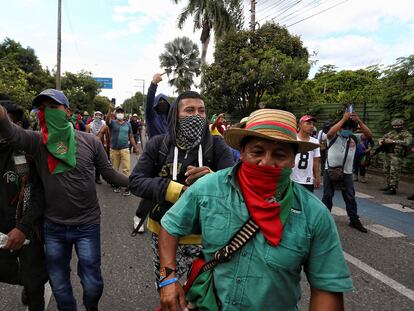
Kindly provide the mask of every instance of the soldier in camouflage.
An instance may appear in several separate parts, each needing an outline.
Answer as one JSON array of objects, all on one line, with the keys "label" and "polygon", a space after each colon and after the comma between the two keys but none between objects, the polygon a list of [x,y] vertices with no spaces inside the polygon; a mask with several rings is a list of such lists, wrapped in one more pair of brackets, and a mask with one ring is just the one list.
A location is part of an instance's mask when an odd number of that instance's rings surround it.
[{"label": "soldier in camouflage", "polygon": [[408,131],[404,129],[404,119],[393,119],[392,124],[393,130],[387,133],[379,140],[379,144],[384,146],[385,155],[384,160],[384,168],[386,179],[387,185],[385,188],[379,189],[385,193],[383,194],[391,195],[395,195],[397,190],[400,177],[400,173],[402,165],[402,158],[406,155],[408,148],[412,141],[412,135]]}]

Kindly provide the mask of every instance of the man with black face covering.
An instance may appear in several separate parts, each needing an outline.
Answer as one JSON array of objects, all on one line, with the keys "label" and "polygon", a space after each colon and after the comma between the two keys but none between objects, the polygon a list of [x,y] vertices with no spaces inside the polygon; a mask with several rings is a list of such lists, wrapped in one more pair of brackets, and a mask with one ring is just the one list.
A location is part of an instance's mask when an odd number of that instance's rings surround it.
[{"label": "man with black face covering", "polygon": [[[44,285],[48,280],[41,232],[44,208],[44,202],[43,189],[30,157],[23,152],[13,147],[0,136],[0,232],[7,234],[7,241],[0,251],[0,282],[12,284],[20,284],[24,286],[23,302],[28,305],[28,311],[43,311],[45,306],[44,299]],[[23,118],[23,109],[9,101],[5,101],[1,104],[6,108],[8,116],[13,123],[20,126]],[[31,241],[28,245],[24,245],[26,239]]]},{"label": "man with black face covering", "polygon": [[148,89],[146,101],[145,112],[145,121],[147,130],[147,134],[149,139],[154,136],[167,133],[168,129],[167,117],[170,109],[170,105],[168,101],[168,97],[161,93],[155,96],[158,85],[158,83],[162,81],[162,74],[156,73],[154,75],[150,85]]},{"label": "man with black face covering", "polygon": [[[170,274],[171,271],[160,270],[158,246],[158,235],[160,228],[160,220],[165,213],[179,198],[182,193],[197,179],[211,172],[232,166],[233,160],[231,151],[220,136],[212,136],[209,131],[203,98],[196,92],[188,91],[181,94],[171,107],[168,117],[168,133],[164,135],[159,135],[149,140],[141,157],[130,177],[130,189],[132,193],[151,202],[153,207],[150,211],[147,227],[152,233],[152,246],[154,254],[154,267],[157,285],[160,275]],[[201,239],[199,235],[193,235],[180,238],[177,254],[177,277],[185,276],[191,267],[192,259],[199,254]]]}]

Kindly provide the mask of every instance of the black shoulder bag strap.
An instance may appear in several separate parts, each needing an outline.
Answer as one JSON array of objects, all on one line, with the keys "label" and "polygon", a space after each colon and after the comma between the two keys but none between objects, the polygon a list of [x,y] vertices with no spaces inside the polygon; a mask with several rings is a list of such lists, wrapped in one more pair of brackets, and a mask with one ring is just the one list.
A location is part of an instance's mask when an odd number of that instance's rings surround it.
[{"label": "black shoulder bag strap", "polygon": [[[343,162],[342,167],[345,165],[348,153],[351,139],[354,139],[350,137],[351,138],[348,138],[346,147],[345,154]],[[327,150],[335,143],[338,137],[338,135],[329,143],[329,147],[328,145]],[[327,156],[327,160],[328,168],[330,167],[329,165],[328,154]]]},{"label": "black shoulder bag strap", "polygon": [[260,227],[255,223],[253,219],[249,218],[249,219],[242,227],[232,238],[228,244],[219,250],[214,254],[214,259],[206,263],[200,271],[200,274],[204,272],[212,269],[220,263],[226,262],[230,260],[234,254],[250,241],[257,232],[259,231]]}]

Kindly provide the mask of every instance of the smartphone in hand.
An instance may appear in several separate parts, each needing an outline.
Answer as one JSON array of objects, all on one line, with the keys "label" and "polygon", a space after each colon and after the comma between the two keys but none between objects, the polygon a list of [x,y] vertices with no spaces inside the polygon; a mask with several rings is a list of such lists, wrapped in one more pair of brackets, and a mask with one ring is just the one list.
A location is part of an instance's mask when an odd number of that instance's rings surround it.
[{"label": "smartphone in hand", "polygon": [[346,111],[347,112],[354,113],[355,111],[354,106],[355,105],[351,104],[347,106]]}]

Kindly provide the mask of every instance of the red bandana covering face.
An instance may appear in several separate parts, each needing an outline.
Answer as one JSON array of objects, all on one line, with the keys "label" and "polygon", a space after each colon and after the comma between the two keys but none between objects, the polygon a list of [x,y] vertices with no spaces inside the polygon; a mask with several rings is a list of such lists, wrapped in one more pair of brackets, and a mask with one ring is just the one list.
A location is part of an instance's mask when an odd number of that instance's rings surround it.
[{"label": "red bandana covering face", "polygon": [[252,218],[260,228],[268,243],[274,246],[278,245],[282,236],[283,226],[289,214],[291,206],[292,191],[290,179],[291,169],[285,168],[256,165],[246,162],[242,162],[237,174],[239,185],[249,212]]}]

